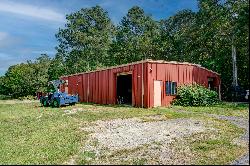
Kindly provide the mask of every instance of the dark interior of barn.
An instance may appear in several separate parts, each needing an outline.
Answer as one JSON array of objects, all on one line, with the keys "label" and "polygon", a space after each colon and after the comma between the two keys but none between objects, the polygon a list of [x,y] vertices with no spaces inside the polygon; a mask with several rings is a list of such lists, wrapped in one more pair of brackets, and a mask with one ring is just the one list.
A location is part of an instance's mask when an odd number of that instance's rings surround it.
[{"label": "dark interior of barn", "polygon": [[131,105],[132,103],[132,74],[128,74],[126,75],[121,75],[117,76],[117,103],[120,104],[127,104]]},{"label": "dark interior of barn", "polygon": [[215,78],[211,77],[208,77],[208,88],[211,90],[215,90],[215,85],[214,87],[215,83]]}]

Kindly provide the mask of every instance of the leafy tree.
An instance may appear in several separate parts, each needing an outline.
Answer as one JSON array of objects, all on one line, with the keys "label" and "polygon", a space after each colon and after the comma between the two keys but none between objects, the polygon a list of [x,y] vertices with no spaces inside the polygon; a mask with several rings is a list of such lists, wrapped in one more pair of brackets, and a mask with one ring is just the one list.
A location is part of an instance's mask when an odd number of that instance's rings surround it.
[{"label": "leafy tree", "polygon": [[230,34],[232,44],[236,47],[237,60],[238,76],[239,76],[238,81],[240,85],[241,86],[245,88],[249,88],[249,1],[245,0],[240,0],[236,1],[232,0],[227,0],[225,4],[225,8],[228,14],[227,16],[228,26],[229,24],[228,30]]},{"label": "leafy tree", "polygon": [[32,67],[34,71],[33,75],[36,76],[31,80],[33,80],[33,84],[31,85],[34,89],[36,91],[44,91],[47,86],[48,81],[49,77],[48,70],[50,66],[51,60],[48,55],[44,54],[41,54],[41,56],[37,58],[35,62],[28,61],[28,64]]},{"label": "leafy tree", "polygon": [[185,10],[179,12],[175,15],[165,20],[161,20],[162,38],[161,42],[164,49],[164,54],[168,56],[162,58],[168,60],[187,61],[193,63],[197,63],[209,69],[216,71],[221,74],[222,84],[222,96],[226,99],[231,96],[230,88],[232,83],[232,45],[236,46],[237,56],[237,61],[239,81],[240,85],[245,88],[248,86],[249,74],[248,36],[249,16],[249,7],[246,1],[238,1],[228,0],[223,3],[217,0],[198,0],[198,5],[199,9],[197,13],[191,11]]},{"label": "leafy tree", "polygon": [[23,63],[11,66],[9,68],[5,75],[2,79],[1,83],[1,87],[5,90],[4,94],[9,94],[13,97],[15,98],[30,95],[34,95],[38,91],[44,91],[47,86],[48,78],[48,70],[50,62],[50,58],[45,54],[43,54],[33,62],[31,61],[26,62],[28,63]]},{"label": "leafy tree", "polygon": [[[232,84],[232,45],[236,46],[237,58],[237,62],[239,77],[239,82],[241,86],[246,88],[248,83],[244,81],[246,81],[249,74],[249,58],[248,51],[245,50],[248,48],[248,35],[239,32],[246,32],[248,31],[249,21],[248,23],[249,8],[246,3],[246,1],[233,1],[229,0],[224,3],[214,0],[206,0],[202,1],[198,1],[200,9],[197,14],[197,20],[196,24],[199,28],[195,31],[197,35],[195,42],[199,47],[193,50],[195,55],[196,59],[199,58],[197,62],[208,68],[218,72],[221,74],[222,82],[222,94],[225,100],[227,98],[229,99],[231,95],[230,88]],[[239,22],[239,13],[241,13],[241,19]],[[233,9],[239,8],[241,9],[238,11]],[[238,25],[241,23],[242,27]]]},{"label": "leafy tree", "polygon": [[8,95],[8,90],[4,85],[5,77],[4,76],[0,76],[0,94],[7,95]]},{"label": "leafy tree", "polygon": [[175,15],[165,20],[161,20],[160,22],[161,32],[161,37],[160,41],[162,50],[162,54],[160,58],[165,60],[184,61],[191,61],[192,57],[189,53],[191,52],[193,45],[193,41],[195,37],[193,29],[196,19],[196,14],[190,10],[182,10]]},{"label": "leafy tree", "polygon": [[22,63],[20,64],[9,67],[8,71],[6,72],[4,81],[4,85],[10,94],[15,98],[19,97],[20,96],[25,96],[29,95],[32,90],[33,89],[31,85],[33,81],[32,79],[35,79],[31,76],[34,71],[30,65]]},{"label": "leafy tree", "polygon": [[158,47],[158,39],[160,34],[159,31],[159,26],[157,22],[153,20],[151,16],[145,14],[143,10],[140,7],[137,6],[130,8],[126,16],[122,18],[119,26],[117,27],[116,38],[112,45],[112,49],[113,59],[116,59],[115,64],[127,63],[144,59],[149,58],[156,59],[159,54]]},{"label": "leafy tree", "polygon": [[56,36],[60,44],[59,43],[58,51],[63,53],[63,57],[65,60],[67,74],[85,71],[97,68],[98,67],[107,65],[110,59],[108,53],[108,51],[112,42],[114,27],[109,17],[107,12],[99,6],[94,6],[96,7],[86,8],[66,16],[67,22],[65,29],[60,29]]},{"label": "leafy tree", "polygon": [[64,64],[64,60],[62,55],[58,53],[54,56],[56,57],[52,59],[48,70],[49,79],[50,81],[53,80],[59,79],[59,77],[60,77],[65,74],[66,74],[66,65]]}]

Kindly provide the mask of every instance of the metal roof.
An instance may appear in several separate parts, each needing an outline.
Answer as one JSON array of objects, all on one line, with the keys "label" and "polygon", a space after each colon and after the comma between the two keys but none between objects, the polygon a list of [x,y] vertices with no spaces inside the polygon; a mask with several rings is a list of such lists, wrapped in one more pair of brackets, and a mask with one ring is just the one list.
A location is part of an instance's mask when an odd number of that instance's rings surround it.
[{"label": "metal roof", "polygon": [[149,62],[147,63],[152,63],[169,64],[185,65],[189,65],[198,67],[206,70],[216,74],[219,75],[221,74],[218,73],[213,71],[201,66],[202,65],[186,62],[182,62],[172,61],[158,60],[147,59],[143,60],[130,63],[114,66],[109,67],[96,70],[84,72],[72,74],[71,75],[67,75],[61,76],[61,78],[64,77],[73,76],[83,74],[96,72],[106,70],[122,67],[123,67],[136,64],[144,63]]}]

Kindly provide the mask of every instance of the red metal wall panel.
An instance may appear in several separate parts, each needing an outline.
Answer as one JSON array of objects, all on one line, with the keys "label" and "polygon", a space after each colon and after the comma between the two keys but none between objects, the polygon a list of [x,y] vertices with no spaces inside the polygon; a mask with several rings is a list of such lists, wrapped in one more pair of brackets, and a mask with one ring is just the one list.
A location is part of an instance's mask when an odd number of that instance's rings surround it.
[{"label": "red metal wall panel", "polygon": [[146,109],[148,106],[148,74],[147,74],[149,71],[148,67],[146,63],[144,63],[143,66],[143,74],[144,78],[143,81],[144,91],[143,96],[144,94],[143,98],[143,102],[144,100],[143,105]]},{"label": "red metal wall panel", "polygon": [[[220,79],[217,74],[200,67],[194,65],[186,64],[165,63],[149,62],[144,62],[142,69],[142,63],[132,64],[125,66],[117,67],[104,70],[67,76],[61,78],[68,81],[68,90],[70,94],[74,94],[78,93],[82,102],[90,102],[104,104],[117,104],[116,93],[116,84],[117,74],[125,72],[132,72],[132,105],[138,107],[142,107],[142,93],[144,90],[143,106],[147,108],[149,107],[153,107],[154,103],[154,80],[158,80],[162,81],[162,106],[168,106],[175,96],[167,96],[165,92],[166,88],[165,83],[167,81],[172,81],[177,82],[177,86],[184,84],[196,83],[201,84],[207,87],[208,85],[208,77],[215,77],[215,86],[220,86]],[[143,83],[144,89],[142,92],[142,76],[143,78]],[[62,85],[61,90],[63,91],[65,87]],[[143,77],[142,75],[142,71],[143,69]]]},{"label": "red metal wall panel", "polygon": [[166,95],[166,84],[165,86],[166,81],[170,81],[177,82],[177,86],[184,84],[188,84],[195,83],[203,85],[207,87],[208,87],[208,77],[214,77],[215,79],[215,85],[217,89],[220,84],[220,79],[218,75],[205,69],[201,68],[200,67],[188,64],[162,64],[148,63],[148,67],[152,69],[152,71],[148,73],[148,96],[149,100],[148,98],[149,103],[146,105],[149,107],[153,107],[154,105],[154,95],[153,97],[154,91],[154,85],[153,87],[154,80],[158,80],[163,82],[162,93],[162,106],[166,106],[170,104],[171,102],[175,97],[176,96],[172,96]]},{"label": "red metal wall panel", "polygon": [[[132,102],[133,106],[140,107],[142,106],[142,97],[141,99],[142,93],[142,64],[133,64],[135,65],[130,65],[111,69],[99,71],[94,72],[68,76],[69,77],[62,77],[62,79],[68,79],[69,85],[69,94],[79,94],[81,102],[90,102],[104,104],[116,104],[117,100],[116,99],[116,79],[117,73],[128,72],[132,72]],[[147,91],[147,87],[148,89],[147,82],[147,67],[144,63],[144,74],[143,78],[144,82],[144,95]],[[144,97],[144,107],[147,107],[148,101],[147,93]],[[64,90],[63,86],[60,90]],[[89,95],[88,93],[89,90]]]},{"label": "red metal wall panel", "polygon": [[82,76],[82,83],[83,97],[82,95],[83,102],[86,101],[87,101],[87,85],[86,87],[87,83],[87,76],[86,78],[87,75],[88,74],[84,75],[80,75]]},{"label": "red metal wall panel", "polygon": [[83,85],[82,76],[80,75],[75,76],[77,77],[77,93],[79,96],[80,102],[83,102]]},{"label": "red metal wall panel", "polygon": [[77,85],[77,80],[76,76],[69,76],[68,79],[68,93],[71,94],[76,94],[77,92],[77,87],[76,83]]}]

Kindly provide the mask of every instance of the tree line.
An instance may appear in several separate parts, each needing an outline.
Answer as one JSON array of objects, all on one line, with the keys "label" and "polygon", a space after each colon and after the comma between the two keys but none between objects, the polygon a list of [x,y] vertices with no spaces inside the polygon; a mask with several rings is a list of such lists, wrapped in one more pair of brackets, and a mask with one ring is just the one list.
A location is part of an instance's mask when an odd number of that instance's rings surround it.
[{"label": "tree line", "polygon": [[249,5],[247,0],[227,0],[223,1],[215,0],[198,0],[198,11],[196,12],[187,9],[183,10],[168,18],[160,20],[156,20],[141,8],[137,6],[132,7],[117,25],[112,22],[106,10],[99,6],[95,6],[90,8],[84,8],[74,13],[66,15],[67,22],[64,27],[60,28],[57,34],[55,35],[59,43],[56,49],[56,54],[54,58],[50,58],[46,55],[43,55],[33,62],[29,61],[26,63],[18,64],[10,67],[4,76],[0,77],[0,93],[5,94],[10,94],[14,97],[23,96],[34,93],[42,90],[46,87],[49,80],[58,79],[60,76],[70,74],[92,70],[146,59],[173,61],[196,63],[221,74],[222,84],[222,96],[225,100],[230,98],[230,90],[232,83],[232,45],[236,48],[237,57],[238,81],[241,87],[247,89],[249,81]]}]

